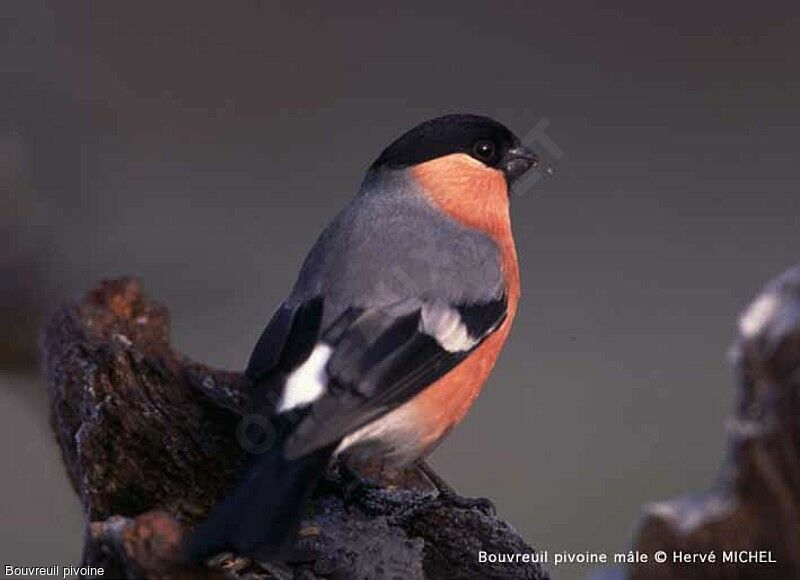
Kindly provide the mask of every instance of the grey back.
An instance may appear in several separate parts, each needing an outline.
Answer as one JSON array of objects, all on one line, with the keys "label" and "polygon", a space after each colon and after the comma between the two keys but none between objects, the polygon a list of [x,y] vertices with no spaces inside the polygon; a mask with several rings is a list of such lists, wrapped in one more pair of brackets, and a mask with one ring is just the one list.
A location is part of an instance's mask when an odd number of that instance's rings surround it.
[{"label": "grey back", "polygon": [[499,297],[504,291],[499,250],[494,241],[484,233],[468,228],[434,208],[407,171],[381,169],[368,172],[360,192],[324,230],[305,260],[287,304],[296,304],[317,296],[325,297],[323,329],[349,307],[367,307],[384,306],[411,299],[423,301],[444,300],[454,304],[482,303]]}]

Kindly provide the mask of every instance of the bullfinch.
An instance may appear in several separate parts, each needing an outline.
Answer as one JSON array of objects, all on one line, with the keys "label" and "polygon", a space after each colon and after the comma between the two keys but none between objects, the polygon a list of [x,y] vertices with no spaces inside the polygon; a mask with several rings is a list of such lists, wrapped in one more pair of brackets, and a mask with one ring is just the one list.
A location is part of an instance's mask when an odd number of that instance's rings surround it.
[{"label": "bullfinch", "polygon": [[371,163],[359,192],[323,231],[304,261],[292,291],[275,312],[254,349],[245,373],[253,385],[253,410],[269,422],[262,449],[252,455],[239,482],[190,537],[186,547],[187,558],[196,561],[225,550],[266,559],[279,557],[294,539],[307,499],[334,456],[345,453],[350,461],[380,461],[382,465],[399,467],[424,458],[465,415],[486,381],[507,338],[520,299],[520,277],[509,212],[510,184],[539,164],[536,156],[504,125],[481,115],[453,114],[426,121],[396,139]]}]

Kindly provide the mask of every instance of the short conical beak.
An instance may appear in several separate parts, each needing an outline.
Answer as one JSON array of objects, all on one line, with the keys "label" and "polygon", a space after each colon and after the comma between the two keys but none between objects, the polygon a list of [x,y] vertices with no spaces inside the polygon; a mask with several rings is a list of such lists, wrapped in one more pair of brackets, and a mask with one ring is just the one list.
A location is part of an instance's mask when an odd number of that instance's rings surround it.
[{"label": "short conical beak", "polygon": [[500,163],[500,167],[506,177],[507,183],[511,184],[531,169],[539,166],[539,157],[529,149],[523,145],[519,145],[507,151]]}]

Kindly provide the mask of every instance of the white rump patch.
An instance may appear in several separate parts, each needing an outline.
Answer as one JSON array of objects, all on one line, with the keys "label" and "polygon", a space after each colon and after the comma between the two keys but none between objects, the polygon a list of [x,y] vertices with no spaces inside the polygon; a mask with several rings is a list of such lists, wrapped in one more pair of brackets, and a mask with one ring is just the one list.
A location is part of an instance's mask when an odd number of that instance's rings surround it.
[{"label": "white rump patch", "polygon": [[435,339],[443,349],[449,352],[462,352],[470,349],[476,345],[478,340],[472,337],[463,323],[459,311],[440,302],[423,305],[419,326],[419,331]]},{"label": "white rump patch", "polygon": [[770,293],[762,296],[756,300],[740,318],[739,328],[744,337],[750,338],[760,333],[769,321],[776,313],[780,305],[780,299],[775,293]]},{"label": "white rump patch", "polygon": [[328,379],[325,367],[333,351],[330,345],[320,342],[314,349],[305,362],[294,370],[287,379],[277,412],[284,412],[297,407],[307,405],[315,401],[325,393]]}]

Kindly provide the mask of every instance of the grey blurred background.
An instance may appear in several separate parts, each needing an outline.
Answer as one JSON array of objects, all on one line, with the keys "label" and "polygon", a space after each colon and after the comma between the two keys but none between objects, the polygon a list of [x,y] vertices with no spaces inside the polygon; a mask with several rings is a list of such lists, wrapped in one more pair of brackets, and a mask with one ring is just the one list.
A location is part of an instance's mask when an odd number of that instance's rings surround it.
[{"label": "grey blurred background", "polygon": [[[626,548],[641,503],[703,488],[712,482],[724,451],[723,423],[735,393],[725,359],[738,312],[763,281],[800,260],[800,146],[800,7],[795,3],[646,3],[490,2],[319,3],[291,6],[257,2],[71,2],[6,0],[1,19],[3,89],[0,93],[0,457],[4,471],[0,492],[0,563],[72,563],[79,559],[82,519],[49,433],[43,384],[36,374],[35,336],[43,314],[64,299],[75,298],[103,277],[135,273],[173,312],[175,344],[196,360],[241,369],[266,320],[292,283],[296,270],[321,228],[357,189],[363,170],[392,138],[423,119],[454,110],[490,114],[523,135],[544,117],[551,123],[547,133],[565,153],[554,178],[513,201],[525,293],[512,338],[486,390],[464,424],[436,451],[432,463],[464,494],[492,497],[505,517],[539,549],[607,551]],[[554,570],[560,580],[584,577],[583,569]]]}]

